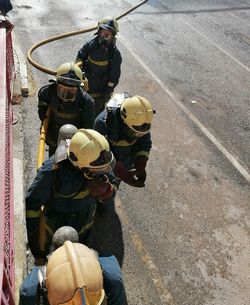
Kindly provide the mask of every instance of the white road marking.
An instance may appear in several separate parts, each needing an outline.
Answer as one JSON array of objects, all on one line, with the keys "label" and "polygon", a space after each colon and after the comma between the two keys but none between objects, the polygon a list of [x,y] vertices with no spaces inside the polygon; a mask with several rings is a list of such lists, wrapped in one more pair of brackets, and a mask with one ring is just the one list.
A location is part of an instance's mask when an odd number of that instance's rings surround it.
[{"label": "white road marking", "polygon": [[115,205],[116,211],[119,217],[130,231],[130,235],[135,248],[139,254],[141,259],[151,274],[151,278],[155,287],[157,291],[162,304],[169,305],[175,305],[173,298],[171,293],[167,287],[165,281],[158,268],[155,264],[149,252],[144,245],[139,235],[134,228],[130,222],[127,214],[118,195],[116,195],[115,201]]},{"label": "white road marking", "polygon": [[[250,175],[247,171],[237,160],[232,154],[227,151],[224,147],[198,119],[193,115],[189,109],[184,106],[181,102],[164,84],[135,52],[132,47],[125,39],[122,35],[119,35],[119,40],[122,44],[130,53],[136,60],[151,76],[159,85],[169,96],[175,103],[189,118],[206,136],[219,150],[230,162],[246,180],[250,184]],[[250,71],[250,69],[239,62],[240,65],[242,65]],[[230,53],[227,55],[231,57]],[[238,62],[237,58],[235,61]]]},{"label": "white road marking", "polygon": [[206,40],[216,47],[218,49],[223,53],[233,60],[235,62],[245,69],[246,71],[250,72],[250,68],[242,63],[237,59],[229,53],[222,48],[217,44],[211,40],[204,34],[198,30],[190,24],[182,19],[181,17],[180,20],[194,31],[204,38]]},{"label": "white road marking", "polygon": [[233,14],[234,13],[228,12],[229,15],[243,22],[244,23],[248,24],[249,26],[250,23],[246,20],[238,16]]}]

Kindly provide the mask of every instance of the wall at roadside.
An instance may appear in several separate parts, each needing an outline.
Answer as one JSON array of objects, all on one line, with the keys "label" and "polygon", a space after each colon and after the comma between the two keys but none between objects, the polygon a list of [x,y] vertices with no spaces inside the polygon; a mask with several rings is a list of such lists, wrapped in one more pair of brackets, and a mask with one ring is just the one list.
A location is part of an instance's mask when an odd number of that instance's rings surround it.
[{"label": "wall at roadside", "polygon": [[1,66],[0,75],[0,131],[1,135],[0,140],[0,294],[1,304],[7,305],[11,305],[15,303],[15,298],[14,294],[15,288],[14,265],[14,211],[13,188],[13,180],[12,135],[12,92],[14,76],[14,65],[12,47],[11,31],[13,27],[4,16],[0,16],[0,68]]},{"label": "wall at roadside", "polygon": [[19,84],[20,80],[18,68],[19,65],[17,53],[13,52],[12,37],[12,32],[13,26],[4,16],[0,15],[0,68],[0,130],[1,134],[0,141],[0,194],[1,198],[0,203],[0,297],[2,305],[11,305],[18,304],[18,289],[23,278],[25,263],[25,252],[24,225],[23,182],[22,132],[21,105],[12,105],[21,102],[21,93]]}]

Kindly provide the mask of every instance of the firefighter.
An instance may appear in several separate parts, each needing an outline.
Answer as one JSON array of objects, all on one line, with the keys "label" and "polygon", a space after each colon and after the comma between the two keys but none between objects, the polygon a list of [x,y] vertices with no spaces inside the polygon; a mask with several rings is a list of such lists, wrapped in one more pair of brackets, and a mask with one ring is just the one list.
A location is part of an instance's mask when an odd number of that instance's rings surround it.
[{"label": "firefighter", "polygon": [[148,160],[151,147],[151,137],[150,130],[154,111],[150,103],[146,98],[136,95],[131,97],[126,93],[122,94],[115,94],[108,103],[106,108],[95,120],[94,129],[106,137],[110,145],[111,150],[116,158],[116,165],[114,169],[114,172],[117,177],[129,185],[136,187],[144,187],[146,178],[146,165]]},{"label": "firefighter", "polygon": [[122,57],[116,45],[116,39],[115,37],[119,30],[117,19],[108,17],[99,22],[96,37],[88,40],[78,52],[76,60],[76,63],[82,62],[82,68],[88,80],[89,92],[95,101],[95,110],[96,116],[105,108],[105,104],[110,98],[119,81],[121,70]]},{"label": "firefighter", "polygon": [[58,305],[62,303],[79,305],[86,304],[93,305],[102,304],[115,305],[125,305],[125,291],[122,279],[122,275],[120,267],[114,255],[104,256],[98,256],[98,252],[78,243],[78,233],[71,227],[65,226],[58,229],[53,236],[53,251],[49,257],[47,266],[39,267],[34,267],[24,280],[19,290],[20,300],[20,305],[30,305],[43,304]]},{"label": "firefighter", "polygon": [[46,143],[49,147],[49,156],[53,155],[56,150],[59,130],[62,125],[67,124],[72,124],[79,128],[93,128],[93,124],[95,115],[94,111],[94,101],[89,94],[84,91],[81,85],[83,81],[82,70],[72,62],[70,63],[65,63],[59,66],[56,75],[56,80],[40,89],[38,95],[38,112],[40,120],[44,121],[48,107],[50,106],[51,111],[46,139]]},{"label": "firefighter", "polygon": [[[60,227],[65,225],[69,225],[76,229],[79,235],[79,241],[87,245],[90,245],[90,234],[96,208],[96,199],[104,203],[112,199],[115,195],[117,187],[117,182],[114,176],[111,172],[115,161],[106,139],[95,130],[87,129],[80,129],[72,138],[70,141],[65,141],[65,147],[66,155],[61,149],[61,155],[66,156],[66,159],[57,154],[46,160],[38,171],[36,176],[27,193],[26,198],[26,221],[29,246],[33,255],[37,260],[42,259],[48,254],[52,236],[55,231]],[[41,206],[45,207],[41,213]]]}]

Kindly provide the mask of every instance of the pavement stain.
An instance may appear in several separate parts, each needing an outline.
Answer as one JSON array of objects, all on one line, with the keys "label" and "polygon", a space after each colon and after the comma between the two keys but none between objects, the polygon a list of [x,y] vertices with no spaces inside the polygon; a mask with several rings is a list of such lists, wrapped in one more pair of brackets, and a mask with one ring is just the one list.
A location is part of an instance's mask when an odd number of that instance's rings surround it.
[{"label": "pavement stain", "polygon": [[185,176],[186,179],[191,182],[193,181],[202,180],[206,179],[207,175],[207,169],[205,165],[206,164],[201,164],[199,160],[188,160],[180,166],[175,170],[175,172]]},{"label": "pavement stain", "polygon": [[20,105],[22,101],[22,97],[19,93],[18,95],[13,95],[13,97],[12,104],[15,105]]},{"label": "pavement stain", "polygon": [[239,34],[239,35],[242,41],[247,44],[250,45],[250,37],[242,33]]},{"label": "pavement stain", "polygon": [[16,6],[15,7],[15,8],[22,9],[32,9],[32,7],[27,5],[18,5]]},{"label": "pavement stain", "polygon": [[28,96],[35,96],[37,92],[36,84],[33,77],[32,73],[29,70],[28,72],[28,81],[29,89]]}]

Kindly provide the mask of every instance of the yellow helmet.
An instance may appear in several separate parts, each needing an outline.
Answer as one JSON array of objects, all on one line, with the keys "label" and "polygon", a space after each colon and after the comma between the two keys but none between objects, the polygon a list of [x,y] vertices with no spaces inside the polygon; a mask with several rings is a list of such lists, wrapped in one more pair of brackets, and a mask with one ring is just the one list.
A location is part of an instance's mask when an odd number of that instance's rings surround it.
[{"label": "yellow helmet", "polygon": [[124,123],[128,126],[130,130],[132,130],[135,136],[139,137],[144,135],[150,131],[154,111],[150,103],[147,99],[137,95],[135,95],[135,96],[127,98],[121,103],[120,112],[121,110],[121,116],[123,120]]},{"label": "yellow helmet", "polygon": [[102,29],[110,30],[113,34],[114,35],[115,35],[119,32],[119,28],[117,20],[113,17],[107,17],[98,22],[98,32],[101,28]]},{"label": "yellow helmet", "polygon": [[62,100],[67,101],[73,101],[77,93],[79,87],[83,81],[83,75],[81,69],[77,65],[72,62],[68,62],[63,64],[59,66],[56,73],[57,87],[57,91],[58,95]]},{"label": "yellow helmet", "polygon": [[105,293],[103,287],[103,280],[102,271],[99,263],[92,250],[80,243],[73,243],[70,241],[66,241],[63,246],[62,246],[52,253],[48,261],[46,273],[45,284],[48,294],[48,298],[50,305],[80,305],[84,304],[89,305],[101,305],[105,297]]},{"label": "yellow helmet", "polygon": [[80,169],[87,169],[93,173],[100,174],[109,172],[113,168],[114,164],[114,157],[110,149],[109,144],[105,137],[98,132],[94,130],[90,129],[79,129],[77,133],[73,136],[70,142],[68,153],[69,160],[73,163],[72,164]]}]

